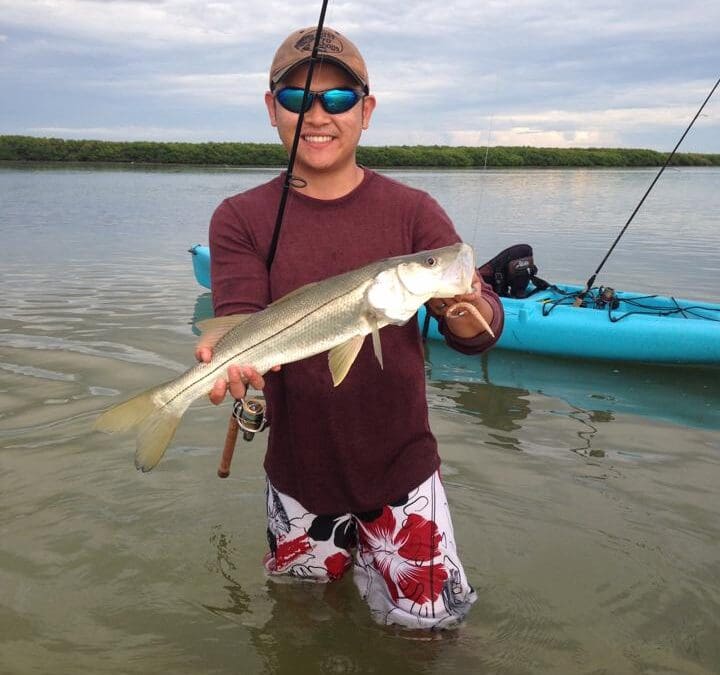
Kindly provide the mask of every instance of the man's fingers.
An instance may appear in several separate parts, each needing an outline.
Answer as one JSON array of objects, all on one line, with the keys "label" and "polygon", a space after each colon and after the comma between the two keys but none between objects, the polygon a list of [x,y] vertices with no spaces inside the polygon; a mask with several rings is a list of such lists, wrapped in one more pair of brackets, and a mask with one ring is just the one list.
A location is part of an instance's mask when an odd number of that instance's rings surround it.
[{"label": "man's fingers", "polygon": [[[235,399],[241,399],[245,397],[247,393],[248,385],[258,390],[262,390],[265,385],[265,381],[255,368],[248,366],[241,366],[233,365],[228,367],[227,372],[227,380],[221,378],[217,380],[209,394],[210,401],[217,405],[223,401],[228,390]],[[275,371],[280,370],[280,366],[276,366],[271,369]]]},{"label": "man's fingers", "polygon": [[453,299],[449,298],[434,298],[429,301],[430,308],[435,315],[439,316],[443,316],[450,305],[453,304]]},{"label": "man's fingers", "polygon": [[228,387],[231,394],[235,399],[243,399],[246,393],[246,386],[247,378],[244,374],[242,368],[238,366],[230,366],[227,371],[228,379]]},{"label": "man's fingers", "polygon": [[254,389],[260,390],[264,388],[265,384],[264,378],[253,368],[243,369],[243,376],[246,382],[248,382]]},{"label": "man's fingers", "polygon": [[201,347],[196,350],[195,355],[196,360],[199,362],[207,363],[211,360],[212,356],[212,350],[207,347]]},{"label": "man's fingers", "polygon": [[212,403],[216,405],[220,404],[224,400],[227,390],[227,383],[224,379],[220,378],[215,382],[209,394],[209,398]]}]

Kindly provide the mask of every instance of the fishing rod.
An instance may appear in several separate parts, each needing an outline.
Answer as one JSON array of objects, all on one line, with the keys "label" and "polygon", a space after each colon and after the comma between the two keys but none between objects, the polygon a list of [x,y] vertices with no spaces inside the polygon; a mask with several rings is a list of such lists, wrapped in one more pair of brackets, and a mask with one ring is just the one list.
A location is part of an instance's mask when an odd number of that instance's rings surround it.
[{"label": "fishing rod", "polygon": [[675,154],[678,148],[710,99],[720,84],[720,78],[719,78],[687,127],[670,154],[630,216],[619,234],[591,277],[587,280],[585,288],[577,295],[576,302],[579,305],[594,283],[597,276],[612,253],[647,197]]},{"label": "fishing rod", "polygon": [[310,59],[308,63],[308,69],[303,94],[303,98],[296,126],[292,145],[276,219],[274,231],[266,264],[269,271],[274,260],[288,196],[291,186],[302,187],[306,186],[306,181],[292,175],[307,104],[309,97],[315,63],[319,61],[318,52],[327,8],[328,0],[323,0]]},{"label": "fishing rod", "polygon": [[[289,192],[291,187],[303,187],[307,184],[305,180],[293,175],[293,171],[312,80],[315,63],[319,61],[318,54],[327,7],[329,0],[323,0],[317,25],[304,88],[302,102],[296,125],[278,209],[272,238],[266,265],[269,273],[275,257]],[[221,479],[230,475],[230,466],[236,445],[239,429],[243,430],[244,440],[251,441],[255,433],[263,430],[266,425],[264,414],[264,405],[259,399],[246,399],[235,400],[228,424],[226,437],[217,474]]]}]

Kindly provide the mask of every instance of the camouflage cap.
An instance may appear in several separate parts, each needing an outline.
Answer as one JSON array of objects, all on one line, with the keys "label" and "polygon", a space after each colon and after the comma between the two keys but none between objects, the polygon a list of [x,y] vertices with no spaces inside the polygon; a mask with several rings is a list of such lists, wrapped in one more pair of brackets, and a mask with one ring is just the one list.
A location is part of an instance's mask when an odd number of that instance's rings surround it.
[{"label": "camouflage cap", "polygon": [[[337,64],[353,76],[362,86],[365,93],[369,93],[369,83],[366,65],[357,47],[348,39],[332,28],[323,27],[317,54],[321,60]],[[316,26],[295,31],[289,35],[279,47],[274,57],[270,70],[270,89],[273,90],[276,84],[293,68],[310,60],[316,34]]]}]

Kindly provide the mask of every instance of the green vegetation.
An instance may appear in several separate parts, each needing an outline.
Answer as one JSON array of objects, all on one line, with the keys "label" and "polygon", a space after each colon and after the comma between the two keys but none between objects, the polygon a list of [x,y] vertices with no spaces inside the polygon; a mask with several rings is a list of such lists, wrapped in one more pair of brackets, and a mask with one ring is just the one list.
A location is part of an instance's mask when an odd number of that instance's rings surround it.
[{"label": "green vegetation", "polygon": [[[0,136],[0,161],[75,162],[95,162],[212,165],[260,167],[264,166],[281,167],[287,163],[286,153],[280,144],[233,143],[119,142],[87,140],[69,140],[20,136]],[[485,166],[494,167],[649,167],[662,165],[668,154],[644,149],[604,148],[563,149],[559,148],[511,147],[401,146],[359,147],[358,162],[370,167],[476,168]],[[675,166],[720,166],[720,154],[677,153],[671,164]]]}]

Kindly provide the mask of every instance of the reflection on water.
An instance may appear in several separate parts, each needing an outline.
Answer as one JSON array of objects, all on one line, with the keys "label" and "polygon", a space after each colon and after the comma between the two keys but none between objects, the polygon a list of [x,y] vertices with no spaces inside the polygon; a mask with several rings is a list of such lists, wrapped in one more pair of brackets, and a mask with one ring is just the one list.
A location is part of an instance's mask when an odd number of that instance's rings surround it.
[{"label": "reflection on water", "polygon": [[[596,413],[625,413],[706,429],[720,429],[720,368],[700,367],[650,366],[639,364],[581,361],[495,350],[481,356],[468,358],[458,354],[440,342],[430,342],[426,345],[429,377],[434,381],[466,384],[459,390],[466,395],[483,389],[482,385],[492,385],[494,401],[480,407],[477,401],[467,405],[459,398],[459,407],[469,411],[480,410],[479,415],[487,416],[487,410],[504,399],[506,393],[496,389],[520,390],[525,395],[535,393],[560,399],[575,409]],[[502,419],[505,414],[512,419],[524,406],[521,395],[500,406]],[[492,419],[483,418],[483,422],[492,425]]]},{"label": "reflection on water", "polygon": [[464,639],[461,632],[431,634],[407,632],[394,627],[382,628],[373,623],[359,598],[349,575],[334,584],[321,584],[268,578],[263,587],[262,608],[256,607],[240,581],[242,574],[234,561],[242,554],[231,542],[232,538],[219,528],[215,528],[209,542],[217,554],[216,564],[210,568],[224,580],[225,599],[220,606],[204,605],[207,610],[247,629],[256,653],[260,657],[266,672],[278,673],[307,672],[332,673],[401,672],[440,672],[446,663],[460,659],[460,663],[467,662],[476,646]]},{"label": "reflection on water", "polygon": [[231,546],[231,538],[224,533],[219,526],[215,526],[210,540],[210,547],[216,549],[217,555],[214,564],[208,564],[208,569],[212,572],[218,572],[228,583],[226,587],[229,596],[228,601],[224,606],[216,606],[204,605],[207,610],[222,615],[232,614],[241,617],[251,611],[251,598],[243,589],[236,577],[238,573],[238,567],[235,561],[239,553]]},{"label": "reflection on water", "polygon": [[192,320],[192,330],[194,334],[199,335],[200,332],[197,328],[196,324],[204,320],[215,317],[212,302],[212,296],[210,292],[199,294],[196,300]]},{"label": "reflection on water", "polygon": [[581,425],[587,428],[586,430],[577,432],[581,443],[577,448],[572,448],[573,451],[585,456],[592,457],[606,457],[606,452],[601,448],[593,447],[593,439],[598,433],[600,424],[612,422],[614,418],[610,412],[604,411],[597,411],[589,412],[577,410],[568,415],[574,419]]},{"label": "reflection on water", "polygon": [[[720,663],[720,499],[720,378],[717,371],[561,360],[495,351],[478,358],[460,356],[439,343],[427,344],[428,397],[461,556],[480,598],[463,629],[439,640],[388,631],[374,625],[350,578],[324,586],[269,581],[260,562],[265,551],[263,435],[239,445],[229,479],[215,477],[229,411],[200,400],[189,410],[164,461],[147,476],[133,470],[133,435],[105,436],[91,431],[97,412],[121,398],[172,377],[193,362],[194,322],[211,314],[210,300],[193,281],[187,246],[205,238],[206,219],[223,196],[265,180],[268,172],[75,169],[35,171],[0,169],[0,223],[6,251],[0,309],[0,672],[96,673],[331,673],[714,673]],[[584,280],[590,260],[608,239],[649,172],[393,172],[396,177],[430,189],[470,232],[479,206],[478,245],[492,253],[516,241],[532,242],[543,272],[549,267],[565,281]],[[670,280],[686,297],[716,297],[719,171],[674,172],[637,233],[612,272],[627,288],[637,277],[654,288]],[[480,205],[473,190],[486,180]],[[673,240],[672,251],[657,242]]]}]

